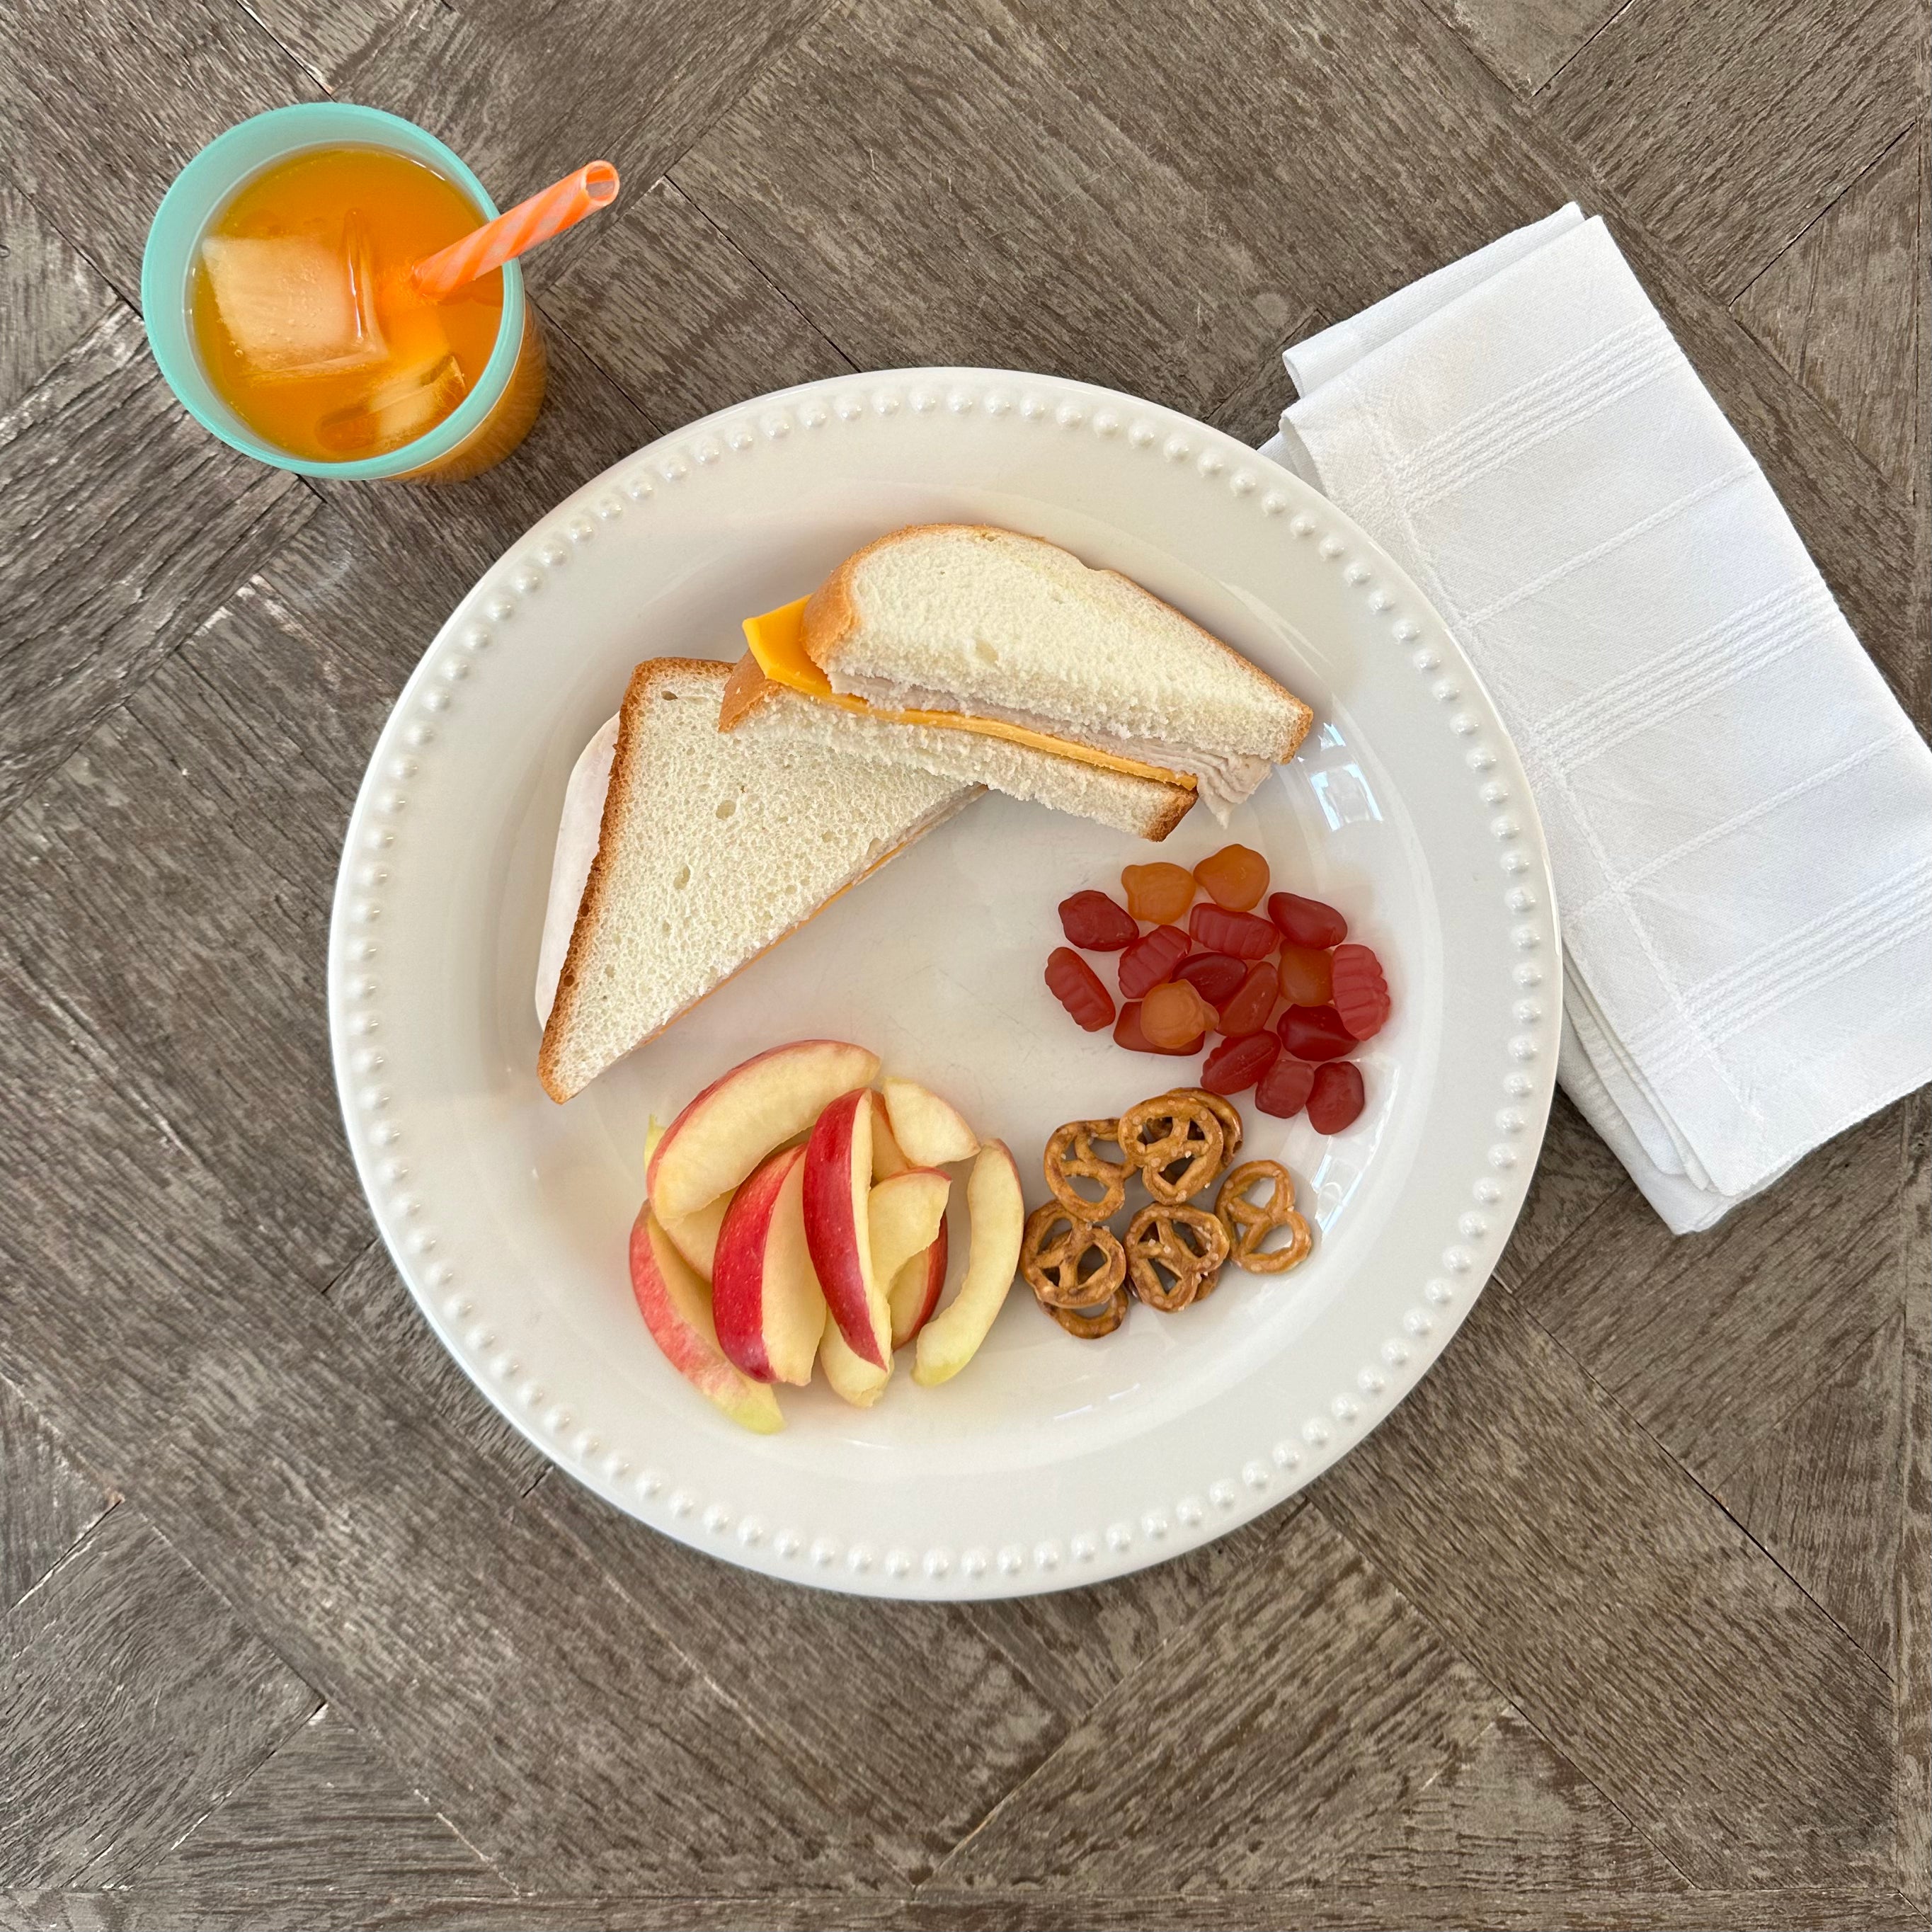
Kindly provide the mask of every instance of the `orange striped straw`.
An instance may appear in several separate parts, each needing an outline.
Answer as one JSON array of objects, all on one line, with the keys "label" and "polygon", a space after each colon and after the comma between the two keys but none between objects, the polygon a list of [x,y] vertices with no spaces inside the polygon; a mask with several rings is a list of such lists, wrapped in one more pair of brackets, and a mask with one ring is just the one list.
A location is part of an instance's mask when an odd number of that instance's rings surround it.
[{"label": "orange striped straw", "polygon": [[610,204],[618,194],[619,173],[609,162],[598,160],[587,165],[417,263],[411,272],[411,283],[418,293],[433,302],[445,299],[466,285]]}]

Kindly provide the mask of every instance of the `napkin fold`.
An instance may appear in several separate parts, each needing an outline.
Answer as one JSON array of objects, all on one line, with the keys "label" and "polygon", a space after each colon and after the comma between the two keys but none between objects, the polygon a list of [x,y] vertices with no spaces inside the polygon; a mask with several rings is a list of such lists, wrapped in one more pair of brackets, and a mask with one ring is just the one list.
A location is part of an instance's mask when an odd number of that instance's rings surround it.
[{"label": "napkin fold", "polygon": [[1485,681],[1523,758],[1551,849],[1566,957],[1559,1080],[1675,1232],[1706,1228],[1826,1139],[1932,1077],[1932,756],[1858,644],[1757,465],[1697,377],[1600,220],[1569,206],[1447,267],[1285,352],[1300,395],[1263,451],[1298,470],[1377,538],[1425,589]]}]

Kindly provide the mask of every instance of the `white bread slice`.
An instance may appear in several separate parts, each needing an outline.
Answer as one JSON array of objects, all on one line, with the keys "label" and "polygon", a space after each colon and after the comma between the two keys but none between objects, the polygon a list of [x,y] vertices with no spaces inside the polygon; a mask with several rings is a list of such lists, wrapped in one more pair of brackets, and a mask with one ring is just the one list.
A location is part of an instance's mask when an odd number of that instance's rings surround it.
[{"label": "white bread slice", "polygon": [[878,764],[906,766],[956,782],[988,785],[1010,796],[1088,818],[1150,841],[1163,840],[1196,802],[1194,790],[1102,768],[1012,742],[946,728],[899,723],[811,701],[766,678],[748,652],[733,670],[718,718],[718,730],[756,740],[805,737],[832,751]]},{"label": "white bread slice", "polygon": [[887,859],[977,796],[980,789],[904,766],[853,765],[812,735],[736,739],[716,729],[728,668],[720,662],[660,658],[638,666],[624,699],[597,844],[539,1051],[538,1075],[553,1100],[566,1100]]},{"label": "white bread slice", "polygon": [[[1199,777],[1210,803],[1240,760],[1275,764],[1293,756],[1312,720],[1308,707],[1236,652],[1138,585],[1113,571],[1090,569],[1070,552],[1036,538],[983,525],[912,526],[882,537],[850,556],[808,599],[802,618],[804,648],[837,691],[892,707],[946,709],[1030,723],[1076,740]],[[1232,776],[1259,782],[1252,766]]]}]

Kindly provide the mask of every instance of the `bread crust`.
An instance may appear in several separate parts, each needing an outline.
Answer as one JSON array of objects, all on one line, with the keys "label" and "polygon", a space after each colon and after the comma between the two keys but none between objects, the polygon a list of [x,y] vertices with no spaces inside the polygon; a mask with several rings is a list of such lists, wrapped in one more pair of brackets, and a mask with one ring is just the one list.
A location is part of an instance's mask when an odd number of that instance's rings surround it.
[{"label": "bread crust", "polygon": [[573,1028],[582,973],[596,921],[610,888],[610,856],[616,850],[615,832],[630,806],[633,788],[630,766],[643,714],[651,694],[658,686],[675,678],[718,678],[722,697],[727,667],[714,661],[662,657],[645,661],[635,667],[620,709],[618,734],[599,828],[598,848],[579,905],[550,1013],[544,1028],[538,1058],[538,1077],[549,1096],[561,1104],[580,1090],[566,1084],[560,1066],[565,1045]]},{"label": "bread crust", "polygon": [[[904,526],[874,539],[844,560],[808,599],[802,616],[802,643],[808,658],[828,674],[859,628],[860,622],[853,586],[860,568],[875,552],[907,539],[944,533],[1019,539],[1058,550],[1085,568],[1093,568],[1071,550],[1025,533],[982,524],[933,523]],[[1310,708],[1218,638],[1123,573],[1104,568],[1094,571],[1156,604],[1220,652],[1242,677],[1294,707],[1279,742],[1267,755],[1276,764],[1292,759],[1313,722]]]}]

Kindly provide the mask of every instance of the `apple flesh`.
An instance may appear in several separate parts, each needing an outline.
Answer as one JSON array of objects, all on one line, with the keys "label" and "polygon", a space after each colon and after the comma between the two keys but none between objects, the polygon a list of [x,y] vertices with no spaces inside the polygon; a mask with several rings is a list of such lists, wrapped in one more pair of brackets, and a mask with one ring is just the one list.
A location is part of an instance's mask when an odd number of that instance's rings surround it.
[{"label": "apple flesh", "polygon": [[957,1374],[975,1354],[1004,1304],[1018,1267],[1025,1218],[1023,1193],[1015,1162],[1004,1144],[992,1140],[981,1148],[968,1179],[967,1194],[970,1222],[969,1261],[958,1291],[950,1304],[928,1322],[918,1335],[914,1371],[914,1381],[926,1387],[943,1383]]},{"label": "apple flesh", "polygon": [[911,1166],[894,1137],[881,1096],[875,1090],[872,1095],[872,1178],[875,1184],[906,1172]]},{"label": "apple flesh", "polygon": [[926,1250],[908,1260],[893,1278],[889,1293],[894,1349],[902,1348],[916,1337],[929,1319],[943,1291],[947,1268],[949,1241],[948,1226],[942,1218],[936,1237]]},{"label": "apple flesh", "polygon": [[932,1246],[944,1221],[950,1186],[950,1177],[936,1168],[910,1168],[871,1188],[867,1206],[872,1266],[876,1280],[890,1283],[908,1262]]},{"label": "apple flesh", "polygon": [[717,1238],[712,1303],[719,1346],[734,1365],[758,1382],[803,1384],[808,1382],[826,1322],[826,1304],[806,1245],[802,1206],[804,1149],[797,1147],[774,1154],[736,1191]]},{"label": "apple flesh", "polygon": [[910,1163],[916,1166],[938,1166],[973,1157],[980,1148],[980,1141],[965,1120],[950,1104],[929,1090],[909,1081],[889,1077],[880,1084],[884,1108],[898,1146]]},{"label": "apple flesh", "polygon": [[889,1368],[891,1358],[890,1306],[872,1267],[869,1222],[872,1155],[872,1112],[869,1093],[862,1088],[837,1096],[819,1114],[804,1151],[802,1209],[808,1250],[831,1315],[847,1345],[860,1360],[882,1370]]},{"label": "apple flesh", "polygon": [[722,1352],[715,1326],[710,1290],[679,1253],[646,1203],[634,1222],[629,1242],[629,1268],[634,1292],[643,1318],[663,1354],[682,1376],[734,1420],[758,1433],[772,1433],[783,1427],[783,1417],[772,1388],[744,1375]]},{"label": "apple flesh", "polygon": [[891,1370],[861,1359],[849,1346],[836,1322],[828,1314],[818,1358],[830,1387],[842,1399],[855,1407],[869,1408],[877,1402],[889,1381]]},{"label": "apple flesh", "polygon": [[828,1104],[856,1090],[863,1094],[878,1070],[878,1056],[857,1046],[832,1040],[807,1040],[771,1049],[736,1066],[694,1097],[667,1129],[649,1160],[646,1187],[658,1218],[666,1222],[690,1216],[739,1185],[775,1147],[810,1128]]},{"label": "apple flesh", "polygon": [[[692,1214],[660,1222],[664,1231],[686,1262],[706,1281],[712,1280],[717,1238],[733,1197],[728,1193]],[[650,1119],[644,1150],[646,1173],[666,1130],[654,1115]]]}]

